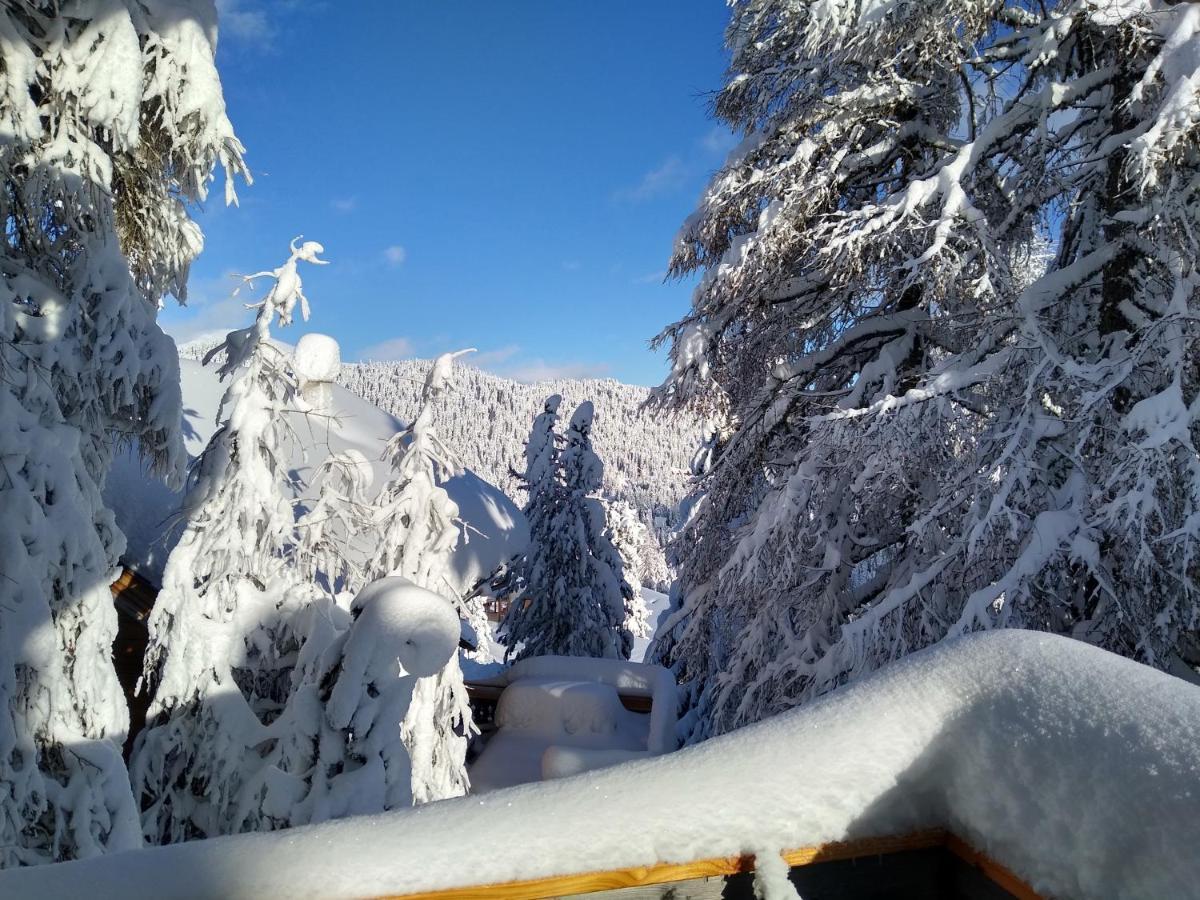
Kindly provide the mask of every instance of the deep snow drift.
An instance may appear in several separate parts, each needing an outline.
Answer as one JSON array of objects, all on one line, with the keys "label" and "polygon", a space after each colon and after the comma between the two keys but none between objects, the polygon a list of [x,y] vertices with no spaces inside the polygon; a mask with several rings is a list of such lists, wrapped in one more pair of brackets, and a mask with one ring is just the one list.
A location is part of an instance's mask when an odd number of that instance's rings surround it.
[{"label": "deep snow drift", "polygon": [[296,830],[186,844],[66,864],[0,873],[0,895],[61,897],[84,890],[92,897],[189,896],[257,897],[267,895],[342,897],[389,894],[794,847],[945,825],[1047,894],[1077,897],[1179,897],[1193,894],[1200,872],[1200,688],[1082,643],[1032,632],[1000,631],[953,640],[911,656],[806,707],[668,756],[640,761],[559,781],[527,785],[385,815],[344,820]]},{"label": "deep snow drift", "polygon": [[[104,495],[129,543],[122,560],[154,583],[159,584],[167,556],[178,539],[181,528],[172,526],[183,495],[148,477],[135,453],[127,452],[115,459]],[[300,448],[294,456],[294,469],[303,482],[310,482],[314,470],[330,452],[358,450],[371,462],[375,478],[372,492],[387,480],[387,466],[380,458],[387,441],[403,427],[398,420],[338,385],[320,384],[333,410],[333,416],[292,414]],[[444,484],[467,526],[465,535],[453,555],[450,568],[462,591],[493,570],[498,563],[523,550],[529,539],[523,515],[500,490],[467,471]],[[180,361],[184,414],[184,433],[188,455],[195,459],[213,433],[223,388],[214,369],[184,358]],[[316,370],[309,377],[327,374]]]}]

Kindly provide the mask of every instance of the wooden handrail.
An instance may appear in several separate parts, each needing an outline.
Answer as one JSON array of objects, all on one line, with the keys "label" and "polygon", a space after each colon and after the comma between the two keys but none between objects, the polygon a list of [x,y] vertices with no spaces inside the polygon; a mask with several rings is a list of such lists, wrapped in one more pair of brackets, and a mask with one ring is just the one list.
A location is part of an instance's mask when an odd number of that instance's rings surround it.
[{"label": "wooden handrail", "polygon": [[966,863],[978,869],[993,882],[1007,891],[1019,900],[1042,900],[1041,896],[1025,882],[1009,869],[986,855],[952,833],[947,833],[945,845],[948,850]]},{"label": "wooden handrail", "polygon": [[[754,871],[753,855],[698,860],[687,863],[667,863],[606,871],[598,871],[389,896],[386,900],[535,900],[680,882],[694,879],[735,875]],[[1020,900],[1043,900],[1036,892],[1009,870],[943,829],[930,829],[907,834],[836,842],[784,851],[781,856],[791,868],[827,862],[878,856],[905,851],[944,848],[972,866]]]}]

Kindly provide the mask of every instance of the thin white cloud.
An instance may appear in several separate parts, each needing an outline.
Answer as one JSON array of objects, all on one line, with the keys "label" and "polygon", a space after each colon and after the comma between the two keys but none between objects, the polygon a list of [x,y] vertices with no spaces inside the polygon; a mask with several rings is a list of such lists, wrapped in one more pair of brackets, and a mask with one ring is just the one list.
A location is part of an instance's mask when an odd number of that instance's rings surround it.
[{"label": "thin white cloud", "polygon": [[233,292],[241,283],[239,276],[230,271],[214,278],[190,279],[187,305],[180,307],[168,304],[161,315],[160,323],[164,331],[181,344],[244,327],[251,321],[252,315],[246,305],[254,300],[247,287],[233,297]]},{"label": "thin white cloud", "polygon": [[231,37],[248,43],[263,44],[271,42],[275,36],[275,30],[265,11],[241,0],[216,0],[219,27],[222,35]]},{"label": "thin white cloud", "polygon": [[383,252],[384,259],[392,266],[400,266],[407,260],[407,252],[405,247],[397,244],[387,247]]},{"label": "thin white cloud", "polygon": [[330,205],[334,211],[345,214],[353,211],[357,208],[358,200],[355,196],[336,198],[332,200]]},{"label": "thin white cloud", "polygon": [[711,171],[714,165],[723,161],[728,154],[739,142],[737,135],[722,126],[714,126],[683,152],[670,155],[657,166],[644,174],[636,184],[619,189],[612,194],[615,201],[626,203],[638,203],[680,190],[695,177]]},{"label": "thin white cloud", "polygon": [[690,169],[679,156],[672,155],[644,175],[636,185],[620,189],[614,193],[614,199],[624,202],[634,203],[644,201],[681,188],[690,176]]},{"label": "thin white cloud", "polygon": [[713,127],[700,141],[700,146],[709,156],[724,159],[732,149],[740,143],[738,136],[724,127],[719,125]]},{"label": "thin white cloud", "polygon": [[413,357],[415,348],[411,340],[403,336],[393,338],[370,345],[362,349],[358,355],[359,359],[365,361],[391,361]]},{"label": "thin white cloud", "polygon": [[562,262],[561,265],[562,269],[567,272],[574,272],[579,271],[582,267],[582,263],[577,260],[568,260]]},{"label": "thin white cloud", "polygon": [[601,363],[571,362],[554,363],[539,359],[532,359],[514,366],[498,373],[523,383],[532,383],[560,379],[587,379],[607,377],[609,370],[609,365]]},{"label": "thin white cloud", "polygon": [[515,344],[511,344],[496,349],[475,353],[466,359],[465,363],[481,369],[493,370],[517,356],[521,348]]},{"label": "thin white cloud", "polygon": [[607,364],[575,361],[571,362],[549,362],[542,358],[529,358],[521,355],[522,348],[514,343],[494,349],[476,353],[463,359],[464,364],[510,379],[525,383],[532,383],[565,378],[580,379],[608,377],[610,370]]}]

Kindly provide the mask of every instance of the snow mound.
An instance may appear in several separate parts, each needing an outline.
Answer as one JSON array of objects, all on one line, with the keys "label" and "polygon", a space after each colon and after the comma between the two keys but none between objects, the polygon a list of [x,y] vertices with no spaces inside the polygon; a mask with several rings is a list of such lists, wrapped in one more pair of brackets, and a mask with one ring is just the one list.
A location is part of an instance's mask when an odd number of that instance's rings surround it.
[{"label": "snow mound", "polygon": [[[183,496],[146,474],[145,466],[133,451],[116,456],[105,490],[105,498],[128,542],[123,561],[156,585],[160,583],[165,561],[180,535],[178,513]],[[320,384],[331,398],[316,414],[291,414],[298,444],[291,463],[302,482],[311,483],[315,470],[330,453],[355,451],[370,463],[373,492],[386,482],[389,470],[381,458],[386,443],[403,427],[401,422],[338,385]],[[451,558],[450,570],[462,593],[499,564],[525,549],[529,534],[523,515],[500,490],[467,471],[450,479],[443,485],[457,506],[467,531]],[[189,359],[180,359],[184,417],[183,430],[187,452],[192,459],[200,453],[214,431],[223,385],[212,368]],[[300,499],[311,500],[316,493],[310,487]]]},{"label": "snow mound", "polygon": [[527,658],[513,664],[504,674],[511,688],[523,680],[572,679],[577,682],[587,681],[609,686],[615,699],[618,692],[651,699],[652,703],[649,719],[646,749],[655,754],[669,752],[676,748],[675,728],[678,705],[677,688],[673,675],[665,668],[655,665],[619,660],[546,655]]},{"label": "snow mound", "polygon": [[316,333],[309,333],[302,336],[297,343],[293,355],[293,367],[302,384],[313,382],[335,382],[340,372],[341,366],[340,347],[335,339],[327,335]]},{"label": "snow mound", "polygon": [[[354,599],[350,608],[356,619],[345,653],[347,659],[351,657],[351,644],[363,634],[370,645],[365,649],[363,670],[373,681],[382,681],[396,674],[390,671],[397,660],[406,673],[419,677],[434,675],[444,667],[458,646],[460,627],[457,611],[446,599],[401,577],[392,576],[379,579],[365,587]],[[373,671],[371,667],[379,665],[381,659],[384,671]]]},{"label": "snow mound", "polygon": [[510,684],[503,692],[497,705],[495,722],[499,728],[512,728],[565,736],[587,733],[602,735],[615,733],[625,711],[613,686],[592,682],[564,681],[555,679],[529,678]]},{"label": "snow mound", "polygon": [[170,897],[351,896],[395,894],[781,849],[945,825],[1049,896],[1151,898],[1194,896],[1200,870],[1200,688],[1080,642],[1033,632],[1001,631],[946,641],[799,709],[673,754],[649,758],[559,781],[532,784],[398,812],[273,833],[204,841],[0,874],[0,896]]},{"label": "snow mound", "polygon": [[[662,667],[620,660],[557,656],[543,656],[521,659],[489,682],[506,685],[496,707],[497,732],[489,738],[470,772],[473,795],[526,783],[565,776],[674,750],[678,700],[673,675]],[[624,707],[619,694],[651,698],[651,715],[632,712]]]}]

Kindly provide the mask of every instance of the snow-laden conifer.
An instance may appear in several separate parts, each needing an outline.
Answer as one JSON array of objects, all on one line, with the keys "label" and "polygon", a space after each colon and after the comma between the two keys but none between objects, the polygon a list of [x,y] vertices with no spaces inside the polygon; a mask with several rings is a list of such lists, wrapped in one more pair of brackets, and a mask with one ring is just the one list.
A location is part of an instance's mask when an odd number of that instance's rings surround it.
[{"label": "snow-laden conifer", "polygon": [[183,299],[188,268],[202,245],[200,230],[188,215],[187,204],[205,199],[214,165],[226,169],[227,197],[233,199],[232,175],[245,175],[241,148],[227,119],[213,57],[216,18],[209,2],[179,2],[167,10],[149,3],[89,0],[71,4],[9,3],[0,8],[0,133],[0,212],[6,229],[0,260],[0,411],[3,470],[0,474],[0,525],[6,535],[0,565],[0,866],[89,856],[139,844],[136,813],[119,749],[129,722],[110,657],[117,624],[108,588],[124,543],[100,497],[114,445],[138,443],[155,475],[177,477],[183,464],[177,358],[155,320],[157,307],[168,291]]},{"label": "snow-laden conifer", "polygon": [[651,636],[649,612],[640,592],[644,584],[652,589],[663,585],[667,578],[666,568],[659,553],[650,552],[650,539],[647,528],[640,520],[636,509],[626,501],[612,501],[604,503],[609,539],[620,556],[624,576],[632,590],[632,597],[626,603],[627,612],[625,628],[636,637],[646,638]]},{"label": "snow-laden conifer", "polygon": [[150,619],[143,689],[154,691],[146,728],[136,742],[130,773],[142,806],[142,828],[148,842],[162,843],[287,825],[286,810],[267,796],[270,786],[261,755],[270,750],[261,728],[276,718],[287,702],[302,634],[295,619],[304,612],[312,592],[298,577],[290,555],[295,543],[294,486],[289,454],[293,436],[288,414],[294,410],[297,386],[286,356],[270,339],[271,323],[289,324],[297,308],[306,319],[309,311],[298,269],[299,262],[319,263],[320,243],[293,244],[288,260],[277,269],[245,277],[272,279],[251,326],[227,335],[220,375],[230,381],[220,404],[223,421],[196,462],[185,504],[186,528],[167,562],[162,588]]},{"label": "snow-laden conifer", "polygon": [[315,470],[314,479],[318,492],[315,501],[297,522],[298,537],[295,552],[296,565],[304,578],[314,584],[321,584],[332,596],[362,581],[361,564],[353,548],[369,528],[370,508],[369,489],[374,476],[370,461],[358,450],[352,448],[343,452],[330,454]]},{"label": "snow-laden conifer", "polygon": [[622,560],[609,537],[603,502],[595,494],[601,484],[602,464],[590,445],[594,409],[587,400],[572,415],[564,449],[550,454],[557,402],[552,409],[548,400],[547,410],[536,418],[526,456],[531,464],[525,478],[531,498],[527,510],[531,534],[530,546],[519,566],[519,589],[513,596],[501,630],[508,660],[548,654],[618,658],[629,658],[633,638],[625,623],[633,613],[633,590],[623,576]]},{"label": "snow-laden conifer", "polygon": [[[398,575],[421,587],[458,600],[458,588],[448,576],[448,559],[461,537],[458,508],[440,483],[462,471],[457,458],[447,449],[432,424],[435,405],[449,388],[454,359],[468,350],[440,355],[431,367],[425,382],[423,405],[412,423],[390,440],[385,452],[393,474],[373,503],[372,518],[376,531],[375,549],[366,566],[367,579]],[[401,733],[411,761],[412,797],[417,804],[467,793],[466,752],[469,735],[474,726],[461,668],[456,653],[438,674],[418,680]],[[460,617],[471,613],[459,604]]]},{"label": "snow-laden conifer", "polygon": [[[401,808],[436,796],[417,797],[414,788],[436,792],[447,788],[445,781],[414,773],[403,731],[415,720],[423,728],[448,723],[451,711],[431,707],[415,718],[412,711],[420,683],[439,684],[438,674],[455,664],[460,625],[452,602],[397,575],[378,579],[362,589],[351,604],[351,621],[334,635],[322,653],[314,677],[299,684],[287,711],[275,727],[285,744],[276,759],[276,780],[288,802],[282,804],[293,825]],[[439,746],[437,733],[420,737]],[[443,771],[455,778],[456,769],[443,766]],[[447,715],[440,723],[433,719],[434,713]]]},{"label": "snow-laden conifer", "polygon": [[[727,82],[715,101],[716,116],[745,135],[679,234],[673,273],[704,270],[690,313],[660,337],[671,346],[673,372],[659,399],[698,404],[714,413],[723,434],[699,505],[680,540],[682,603],[654,651],[688,685],[696,736],[727,730],[815,696],[912,650],[965,631],[1014,625],[1067,633],[1159,666],[1170,666],[1200,623],[1195,591],[1200,482],[1197,460],[1196,271],[1198,30],[1193,6],[1067,0],[1054,4],[951,2],[877,7],[748,0],[735,4],[727,39],[733,57]],[[1048,243],[1055,251],[1044,269],[1035,258]]]}]

